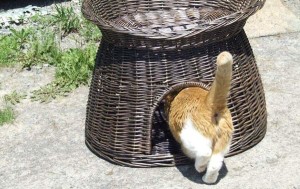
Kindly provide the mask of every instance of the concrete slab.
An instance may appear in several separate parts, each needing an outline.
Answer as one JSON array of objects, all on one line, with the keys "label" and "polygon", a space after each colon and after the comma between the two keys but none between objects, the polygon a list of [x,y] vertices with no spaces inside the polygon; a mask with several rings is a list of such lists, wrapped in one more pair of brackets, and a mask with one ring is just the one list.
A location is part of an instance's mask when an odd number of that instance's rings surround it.
[{"label": "concrete slab", "polygon": [[[295,12],[291,11],[288,7],[294,6],[300,8],[300,1],[296,0],[291,4],[286,1],[284,5],[280,0],[266,0],[265,6],[253,16],[249,18],[245,27],[246,32],[249,38],[260,37],[262,36],[275,35],[283,33],[289,33],[296,32],[300,31],[300,17],[297,16]],[[297,10],[300,12],[300,9]]]},{"label": "concrete slab", "polygon": [[[219,182],[213,186],[204,185],[201,180],[201,175],[197,173],[192,165],[167,168],[130,168],[113,165],[97,157],[88,150],[84,143],[84,127],[86,104],[88,96],[88,87],[81,87],[65,98],[61,98],[47,104],[42,104],[26,99],[16,106],[18,116],[14,124],[0,127],[0,188],[10,189],[39,188],[85,188],[92,189],[147,188],[151,189],[164,188],[185,188],[189,189],[204,188],[223,188],[263,189],[267,188],[278,189],[285,188],[300,189],[300,112],[299,108],[300,100],[299,66],[300,54],[300,36],[298,24],[300,20],[278,0],[268,0],[265,8],[259,13],[251,18],[246,26],[248,34],[252,38],[250,41],[255,54],[265,89],[268,113],[268,131],[263,141],[253,148],[241,154],[226,159]],[[12,90],[24,88],[29,91],[34,89],[48,82],[53,75],[53,71],[45,70],[27,73],[27,71],[17,72],[7,70],[1,72],[0,79],[2,83],[0,97]]]},{"label": "concrete slab", "polygon": [[[186,188],[190,189],[199,188],[211,188],[212,186],[202,184],[201,175],[197,173],[192,165],[168,168],[130,168],[113,165],[97,157],[88,150],[84,144],[84,126],[86,102],[88,93],[88,87],[83,87],[78,89],[68,97],[59,99],[47,104],[31,103],[26,100],[16,106],[18,114],[17,119],[13,125],[6,125],[0,128],[0,188],[10,189],[27,188],[86,188],[90,189],[147,188],[151,189],[164,188]],[[263,141],[253,148],[239,155],[225,159],[226,165],[222,170],[221,178],[215,188],[242,188],[246,189],[259,188],[263,189],[268,188],[276,189],[287,188],[300,189],[300,126],[300,112],[299,108],[300,100],[299,66],[300,52],[299,33],[252,39],[251,41],[257,60],[265,88],[268,111],[268,129],[267,134]],[[7,82],[18,82],[23,72],[12,74]],[[9,87],[14,85],[4,85]]]}]

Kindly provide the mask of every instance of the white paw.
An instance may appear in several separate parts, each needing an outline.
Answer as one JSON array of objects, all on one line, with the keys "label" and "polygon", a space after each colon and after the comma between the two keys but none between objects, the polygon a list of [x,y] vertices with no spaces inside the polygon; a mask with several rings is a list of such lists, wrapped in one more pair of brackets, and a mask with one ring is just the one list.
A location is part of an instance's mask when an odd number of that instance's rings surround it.
[{"label": "white paw", "polygon": [[210,184],[212,184],[216,182],[218,177],[218,175],[216,174],[207,176],[207,174],[205,174],[202,178],[203,182]]},{"label": "white paw", "polygon": [[204,172],[206,169],[206,165],[202,165],[204,166],[198,166],[194,168],[200,173]]}]

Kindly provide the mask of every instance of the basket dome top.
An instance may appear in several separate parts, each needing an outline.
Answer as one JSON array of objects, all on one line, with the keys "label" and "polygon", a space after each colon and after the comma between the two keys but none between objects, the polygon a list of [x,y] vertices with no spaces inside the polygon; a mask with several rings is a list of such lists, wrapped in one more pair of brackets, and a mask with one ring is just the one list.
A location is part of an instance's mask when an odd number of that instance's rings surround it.
[{"label": "basket dome top", "polygon": [[261,8],[264,4],[265,0],[175,0],[92,0],[84,0],[83,2],[82,9],[83,15],[102,29],[120,33],[143,37],[151,39],[171,39],[186,38],[205,32],[213,31],[219,28],[227,26],[239,21],[245,20]]}]

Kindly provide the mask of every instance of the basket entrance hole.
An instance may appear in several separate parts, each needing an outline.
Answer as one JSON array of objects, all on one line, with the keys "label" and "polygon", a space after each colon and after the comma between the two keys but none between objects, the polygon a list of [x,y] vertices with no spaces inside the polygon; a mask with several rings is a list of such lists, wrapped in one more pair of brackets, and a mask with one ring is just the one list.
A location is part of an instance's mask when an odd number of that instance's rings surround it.
[{"label": "basket entrance hole", "polygon": [[165,108],[166,98],[174,98],[179,92],[185,88],[190,87],[200,87],[206,89],[204,90],[208,90],[208,86],[206,84],[195,82],[184,82],[186,83],[181,83],[173,86],[169,88],[158,98],[157,102],[154,106],[152,113],[151,132],[151,154],[177,154],[181,152],[180,147],[180,146],[175,140],[172,135],[167,122],[167,116],[165,113]]}]

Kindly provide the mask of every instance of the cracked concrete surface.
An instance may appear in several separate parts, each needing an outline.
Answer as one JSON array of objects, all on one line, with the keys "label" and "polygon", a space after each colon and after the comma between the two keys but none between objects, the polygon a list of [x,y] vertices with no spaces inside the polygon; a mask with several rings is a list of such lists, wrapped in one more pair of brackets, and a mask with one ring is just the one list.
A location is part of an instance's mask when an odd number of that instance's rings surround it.
[{"label": "cracked concrete surface", "polygon": [[[253,38],[263,36],[278,35],[276,34],[300,32],[300,28],[300,0],[283,0],[285,1],[278,0],[267,0],[263,8],[253,16],[249,18],[245,27],[246,32],[249,38]],[[291,7],[299,7],[298,12],[293,9],[291,11]]]},{"label": "cracked concrete surface", "polygon": [[[225,159],[226,166],[221,170],[221,179],[216,185],[212,186],[202,184],[201,177],[194,169],[192,165],[167,168],[130,168],[113,165],[97,157],[88,150],[84,144],[84,131],[85,111],[88,92],[88,87],[80,87],[67,97],[58,99],[48,104],[42,104],[25,99],[15,107],[18,115],[15,124],[0,126],[0,188],[95,188],[111,189],[126,188],[186,188],[190,189],[199,188],[238,188],[279,189],[283,188],[300,189],[300,112],[299,108],[300,102],[300,83],[298,77],[300,70],[299,64],[300,56],[300,34],[298,28],[299,19],[278,0],[268,0],[263,10],[250,20],[246,26],[248,35],[252,37],[250,41],[255,55],[264,85],[268,112],[268,129],[265,138],[255,147],[241,154]],[[1,96],[15,89],[29,91],[50,81],[53,74],[53,70],[46,68],[41,70],[25,71],[13,73],[9,70],[0,70],[1,92]],[[278,14],[278,17],[270,17],[267,8],[273,7],[273,14]],[[282,10],[290,12],[280,16]],[[295,30],[291,34],[288,27]],[[282,25],[274,23],[284,23]],[[274,28],[271,27],[273,22]]]}]

